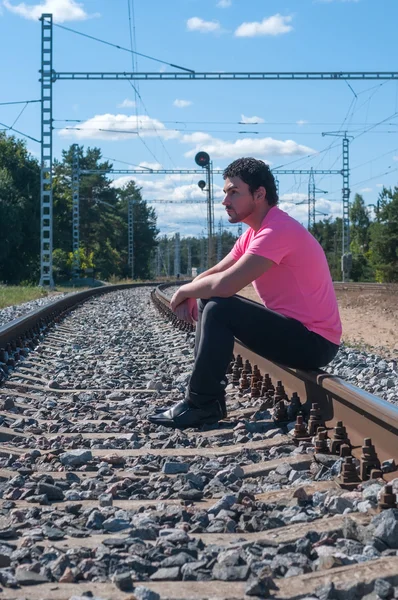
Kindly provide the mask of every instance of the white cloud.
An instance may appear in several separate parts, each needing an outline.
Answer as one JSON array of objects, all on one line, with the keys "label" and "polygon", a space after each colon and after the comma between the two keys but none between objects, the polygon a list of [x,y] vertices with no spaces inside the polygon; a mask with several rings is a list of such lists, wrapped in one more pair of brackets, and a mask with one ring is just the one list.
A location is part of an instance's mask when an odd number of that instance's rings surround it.
[{"label": "white cloud", "polygon": [[97,115],[78,125],[60,130],[59,135],[66,137],[73,137],[79,139],[98,139],[116,141],[126,139],[132,139],[138,130],[140,137],[150,137],[159,136],[165,139],[171,139],[178,138],[180,135],[178,131],[167,129],[163,123],[156,119],[151,118],[145,115],[134,115],[128,116],[121,114],[104,114],[102,115]]},{"label": "white cloud", "polygon": [[206,21],[198,17],[193,17],[187,20],[187,29],[190,31],[198,31],[202,33],[206,33],[218,31],[220,30],[220,25],[218,21]]},{"label": "white cloud", "polygon": [[119,108],[132,108],[136,106],[136,105],[135,101],[128,99],[124,99],[121,103],[116,106]]},{"label": "white cloud", "polygon": [[179,108],[184,108],[190,106],[192,103],[192,101],[180,99],[176,99],[175,101],[174,99],[173,105]]},{"label": "white cloud", "polygon": [[359,193],[368,193],[372,192],[372,188],[366,187],[368,188],[363,188],[359,190]]},{"label": "white cloud", "polygon": [[289,24],[292,20],[293,16],[284,16],[278,13],[268,18],[264,18],[262,22],[247,22],[243,23],[236,29],[235,34],[236,37],[251,37],[268,35],[273,36],[284,34],[293,30],[293,27]]},{"label": "white cloud", "polygon": [[251,117],[246,117],[246,116],[242,114],[241,117],[241,123],[249,124],[264,123],[265,123],[265,120],[263,118],[255,116]]},{"label": "white cloud", "polygon": [[83,4],[74,0],[44,0],[43,2],[33,5],[26,5],[24,2],[14,5],[8,0],[4,0],[3,4],[8,10],[25,18],[35,20],[39,19],[42,13],[52,13],[54,21],[60,23],[68,21],[84,20],[99,15],[98,13],[90,15],[84,10]]},{"label": "white cloud", "polygon": [[[193,157],[198,150],[203,150],[209,153],[212,159],[235,159],[241,156],[255,156],[259,157],[278,156],[307,155],[317,153],[312,148],[299,144],[292,140],[281,141],[269,137],[263,138],[245,138],[232,141],[226,141],[208,136],[209,139],[205,140],[193,149],[184,154],[187,157]],[[192,141],[184,138],[190,136],[183,136],[182,141]]]},{"label": "white cloud", "polygon": [[141,167],[149,169],[158,170],[163,168],[163,165],[159,163],[154,163],[143,161],[139,163],[139,167]]},{"label": "white cloud", "polygon": [[297,123],[296,124],[300,126],[302,126],[309,123],[307,122],[309,121],[303,120],[299,120],[295,122]]},{"label": "white cloud", "polygon": [[393,156],[393,160],[396,161],[398,161],[398,156]]},{"label": "white cloud", "polygon": [[227,8],[231,6],[232,4],[232,0],[219,0],[216,6],[220,8]]},{"label": "white cloud", "polygon": [[195,133],[188,134],[184,134],[180,140],[184,143],[190,143],[201,144],[209,142],[213,139],[211,135],[207,133],[203,132],[193,132]]},{"label": "white cloud", "polygon": [[376,187],[381,188],[385,187],[384,186],[384,184],[382,183],[378,183],[377,182]]}]

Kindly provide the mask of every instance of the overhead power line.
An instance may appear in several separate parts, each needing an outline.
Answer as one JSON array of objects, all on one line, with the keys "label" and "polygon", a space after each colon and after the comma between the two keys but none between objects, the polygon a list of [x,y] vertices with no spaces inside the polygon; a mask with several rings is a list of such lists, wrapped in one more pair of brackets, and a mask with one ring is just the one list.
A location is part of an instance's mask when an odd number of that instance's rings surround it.
[{"label": "overhead power line", "polygon": [[16,101],[4,102],[0,102],[0,106],[13,105],[23,104],[38,103],[42,101],[39,99],[37,100],[32,100]]},{"label": "overhead power line", "polygon": [[54,23],[54,25],[58,27],[81,36],[91,39],[98,42],[118,49],[139,56],[170,66],[174,68],[180,69],[189,73],[193,74],[195,72],[192,70],[175,64],[141,53],[135,51],[107,41],[101,39],[67,27],[59,24]]}]

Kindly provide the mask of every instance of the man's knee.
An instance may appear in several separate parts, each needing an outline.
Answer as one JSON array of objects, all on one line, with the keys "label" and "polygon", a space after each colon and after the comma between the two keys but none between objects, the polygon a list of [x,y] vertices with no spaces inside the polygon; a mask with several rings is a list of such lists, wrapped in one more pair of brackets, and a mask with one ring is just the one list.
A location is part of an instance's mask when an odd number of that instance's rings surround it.
[{"label": "man's knee", "polygon": [[199,302],[204,302],[204,308],[201,310],[205,310],[206,314],[216,315],[220,314],[225,315],[227,312],[228,307],[232,304],[232,297],[212,297],[207,300],[202,300]]}]

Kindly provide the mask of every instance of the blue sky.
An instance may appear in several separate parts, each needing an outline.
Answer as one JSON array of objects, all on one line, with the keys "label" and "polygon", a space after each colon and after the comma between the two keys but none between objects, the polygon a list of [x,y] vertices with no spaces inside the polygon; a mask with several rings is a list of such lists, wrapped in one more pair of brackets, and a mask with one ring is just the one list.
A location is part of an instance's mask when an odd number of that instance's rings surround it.
[{"label": "blue sky", "polygon": [[[271,167],[341,169],[341,139],[322,136],[322,132],[347,131],[354,137],[350,148],[351,194],[362,193],[367,203],[375,203],[381,187],[398,184],[398,82],[357,81],[257,82],[154,81],[138,83],[138,95],[128,82],[57,82],[54,86],[54,154],[57,159],[72,142],[101,148],[104,156],[126,162],[114,162],[115,169],[136,165],[169,168],[194,168],[194,155],[199,149],[210,152],[215,168],[222,168],[239,156],[251,155],[269,162]],[[135,51],[197,71],[380,71],[397,70],[396,30],[398,3],[392,0],[303,0],[127,0],[25,0],[0,0],[0,69],[1,81],[0,102],[39,99],[40,37],[40,12],[52,12],[58,24],[130,49],[130,30]],[[186,204],[155,204],[161,233],[199,234],[206,229],[206,206],[191,201],[206,199],[197,186],[198,176],[154,176],[136,177],[145,198],[191,202]],[[175,71],[172,67],[113,48],[54,26],[54,70],[59,71]],[[281,207],[306,225],[308,176],[280,176]],[[0,122],[37,139],[40,135],[40,104],[29,104],[20,116],[24,105],[0,106]],[[341,176],[317,176],[316,187],[329,193],[316,196],[319,213],[341,216]],[[215,216],[228,226],[221,204],[223,177],[215,176]],[[39,144],[27,138],[28,149],[39,156]]]}]

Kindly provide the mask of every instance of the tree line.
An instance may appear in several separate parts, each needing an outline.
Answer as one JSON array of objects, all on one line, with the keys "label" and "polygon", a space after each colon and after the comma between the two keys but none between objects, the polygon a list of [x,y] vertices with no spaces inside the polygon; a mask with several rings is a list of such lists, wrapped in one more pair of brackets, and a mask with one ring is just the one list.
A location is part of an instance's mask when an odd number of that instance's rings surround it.
[{"label": "tree line", "polygon": [[[86,269],[94,269],[97,279],[109,280],[113,277],[120,279],[130,276],[131,270],[128,264],[128,198],[133,198],[135,278],[146,279],[174,273],[174,254],[177,240],[159,236],[156,211],[143,198],[141,189],[132,180],[125,187],[116,187],[104,172],[82,176],[80,183],[80,260],[83,276]],[[37,283],[40,276],[40,167],[37,159],[28,152],[24,142],[0,131],[0,284]],[[398,187],[391,189],[384,188],[379,195],[375,213],[373,218],[360,195],[355,196],[350,209],[350,248],[353,255],[351,278],[355,281],[369,281],[390,282],[398,281]],[[62,151],[62,160],[54,161],[53,212],[53,260],[55,281],[59,283],[70,279],[73,259],[72,248],[72,191],[71,187],[73,148]],[[342,220],[328,218],[315,223],[311,232],[318,240],[326,253],[333,279],[341,279],[341,254]],[[207,245],[205,239],[199,237],[181,238],[180,249],[181,274],[187,273],[189,265],[202,270],[207,266]],[[107,171],[113,165],[102,158],[101,149],[78,146],[80,169]],[[224,257],[232,247],[236,237],[225,230],[222,235],[219,256]]]},{"label": "tree line", "polygon": [[[350,250],[352,254],[352,266],[350,278],[354,281],[398,282],[398,187],[396,186],[392,189],[383,188],[379,195],[373,217],[361,194],[356,194],[350,206]],[[342,218],[333,219],[327,218],[316,223],[310,231],[321,244],[327,257],[333,280],[341,280]]]}]

